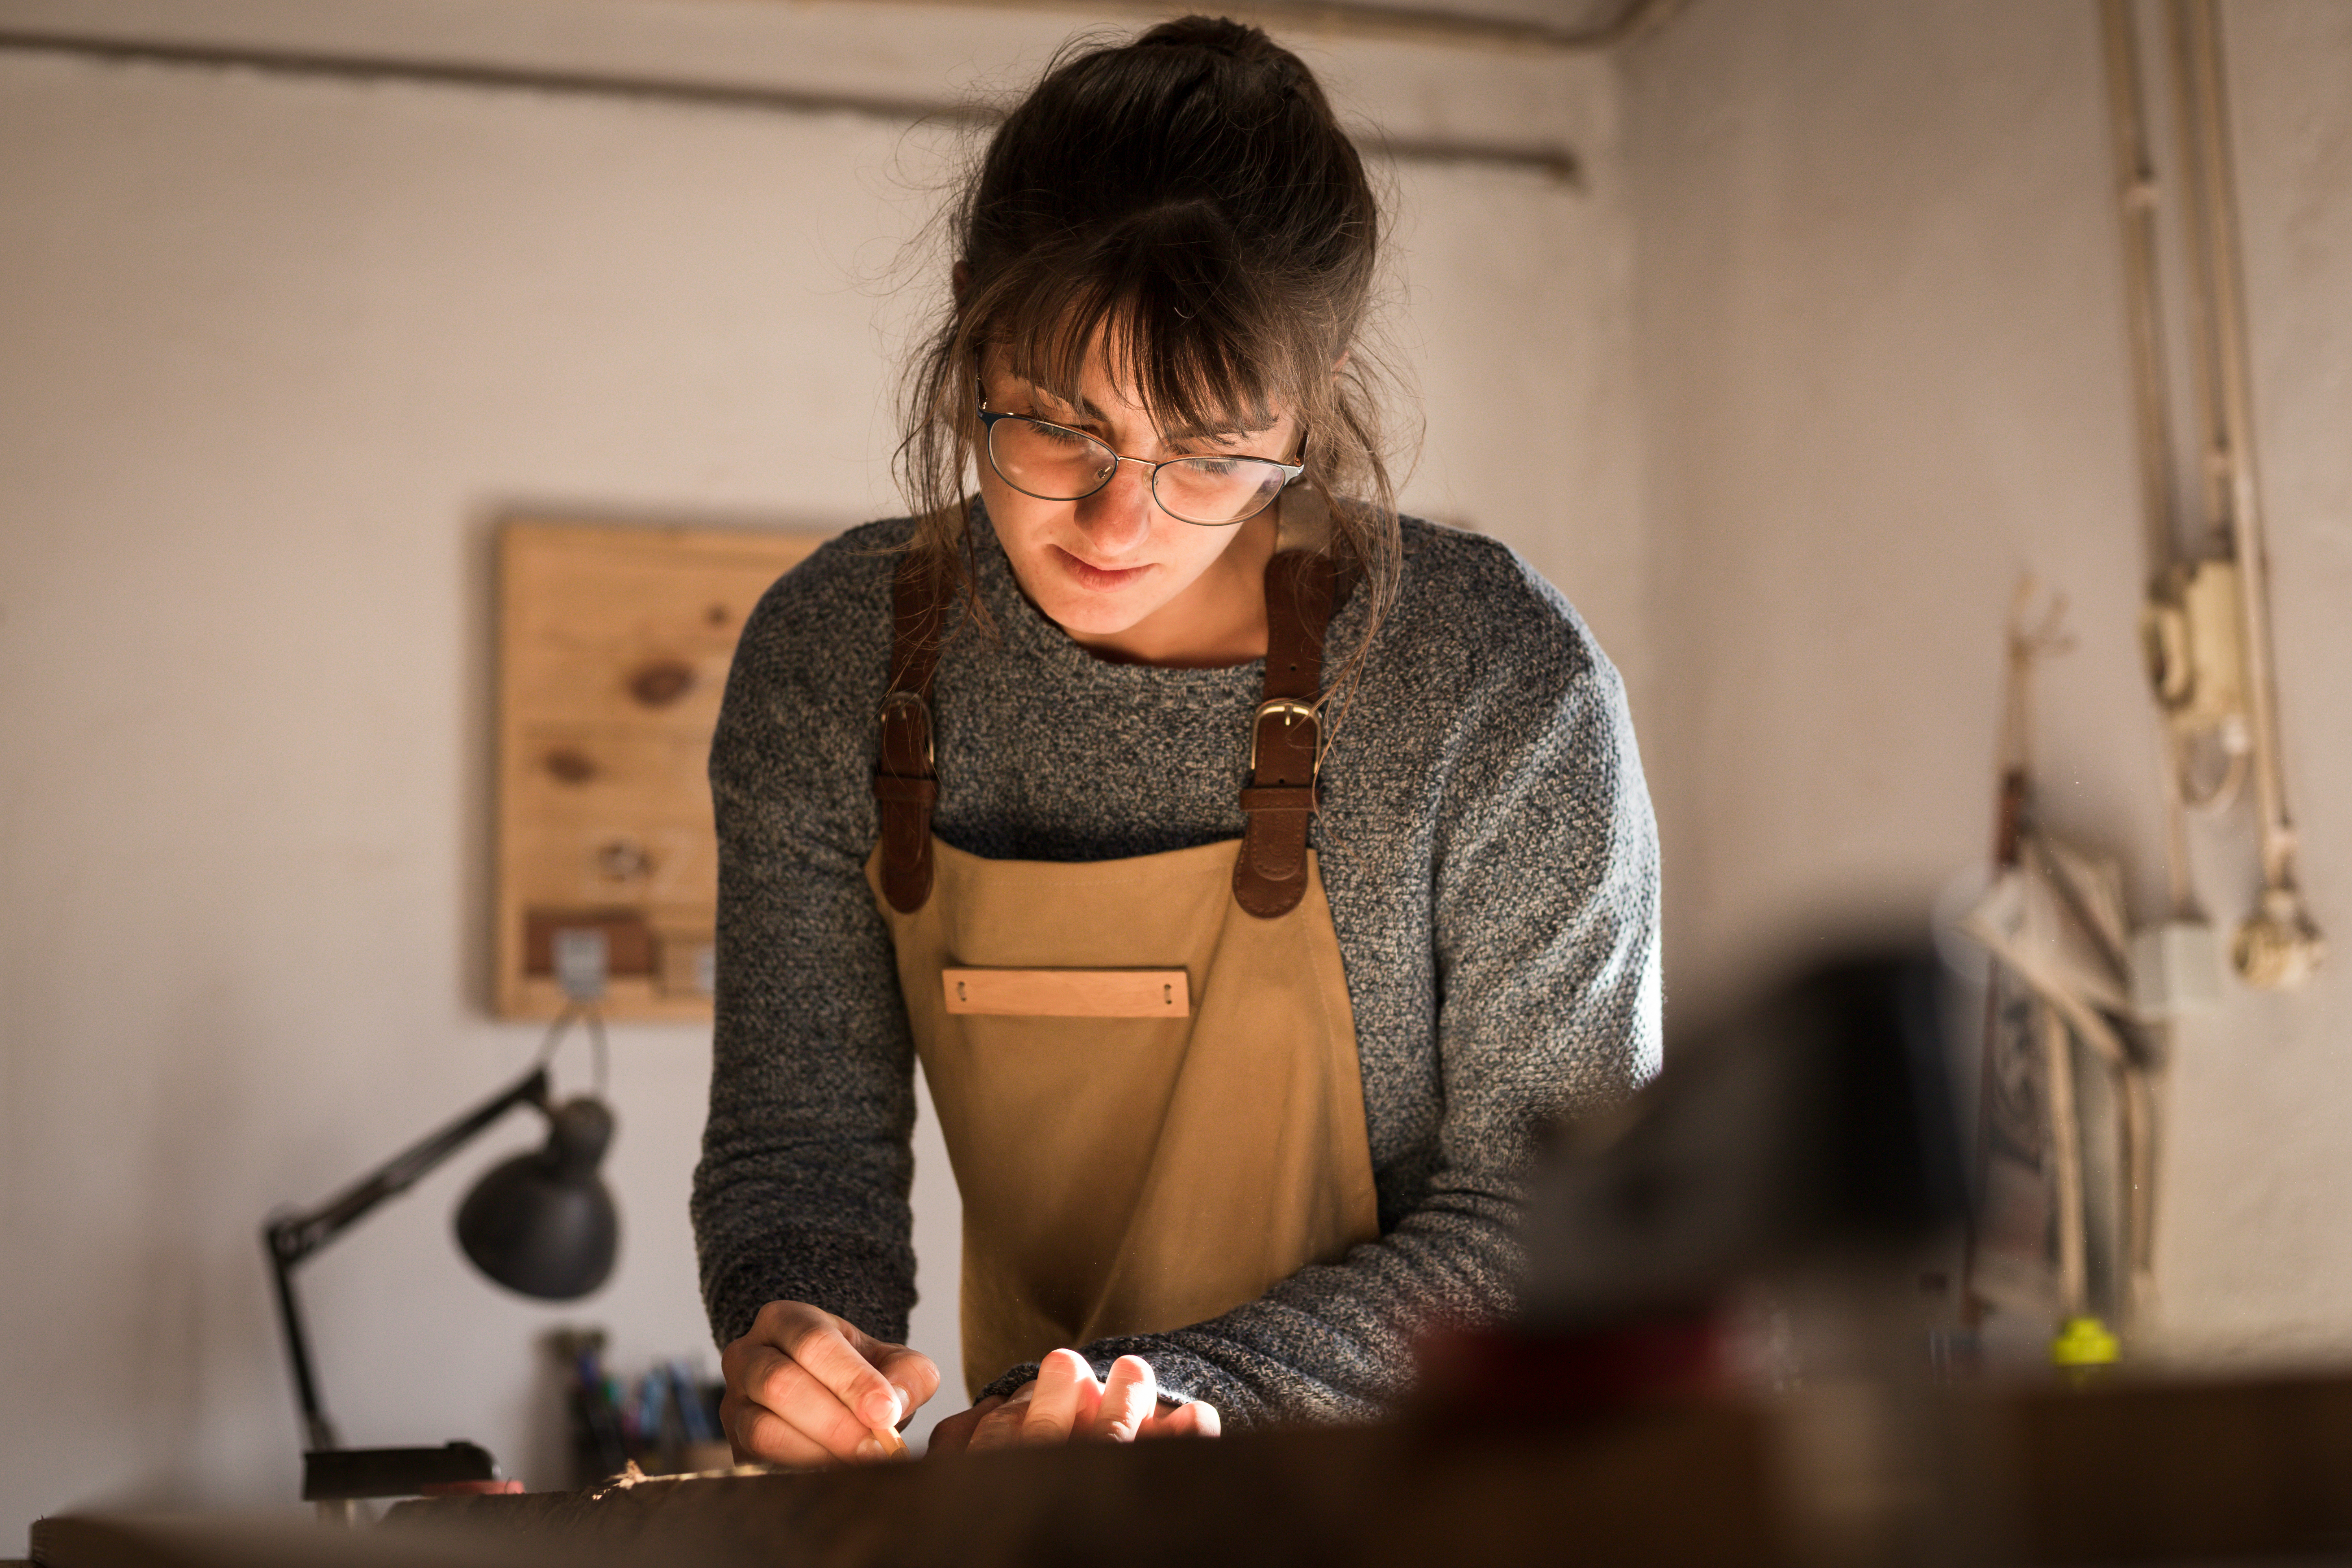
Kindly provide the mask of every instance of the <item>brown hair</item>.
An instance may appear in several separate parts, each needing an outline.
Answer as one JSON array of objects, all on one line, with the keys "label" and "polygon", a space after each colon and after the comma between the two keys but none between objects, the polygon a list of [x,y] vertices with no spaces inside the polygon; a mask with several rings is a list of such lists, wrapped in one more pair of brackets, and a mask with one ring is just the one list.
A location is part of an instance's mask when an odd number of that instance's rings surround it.
[{"label": "brown hair", "polygon": [[934,552],[978,613],[967,561],[973,543],[962,486],[975,452],[977,362],[985,349],[1008,350],[1023,375],[1052,388],[1075,388],[1083,357],[1098,334],[1113,363],[1132,368],[1137,395],[1160,427],[1253,427],[1274,404],[1297,413],[1307,432],[1304,478],[1329,505],[1329,548],[1370,602],[1365,642],[1395,593],[1402,551],[1376,389],[1388,376],[1360,342],[1375,279],[1381,214],[1360,155],[1306,65],[1255,26],[1191,16],[1155,26],[1125,45],[1066,49],[997,130],[949,218],[960,271],[956,300],[908,368],[897,471],[919,524],[914,547]]}]

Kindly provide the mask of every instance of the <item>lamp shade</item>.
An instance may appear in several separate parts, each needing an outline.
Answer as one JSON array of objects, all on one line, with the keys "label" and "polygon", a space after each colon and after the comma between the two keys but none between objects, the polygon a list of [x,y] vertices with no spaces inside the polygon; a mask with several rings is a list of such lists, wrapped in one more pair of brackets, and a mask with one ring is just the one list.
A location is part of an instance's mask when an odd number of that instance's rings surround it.
[{"label": "lamp shade", "polygon": [[572,1300],[593,1290],[609,1277],[617,1250],[616,1206],[596,1170],[614,1131],[613,1114],[599,1101],[583,1096],[549,1109],[550,1135],[542,1149],[499,1163],[478,1181],[461,1204],[455,1220],[458,1241],[467,1257],[489,1278],[522,1294],[547,1300]]}]

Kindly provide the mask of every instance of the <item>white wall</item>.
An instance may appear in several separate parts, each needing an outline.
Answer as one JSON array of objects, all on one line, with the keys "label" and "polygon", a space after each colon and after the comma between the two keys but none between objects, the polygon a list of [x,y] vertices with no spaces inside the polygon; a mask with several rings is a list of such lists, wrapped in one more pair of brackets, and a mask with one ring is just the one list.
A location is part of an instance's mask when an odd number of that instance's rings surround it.
[{"label": "white wall", "polygon": [[[926,286],[877,281],[930,205],[940,143],[886,123],[510,90],[339,80],[2,52],[0,59],[0,1556],[36,1514],[83,1504],[237,1504],[291,1499],[298,1447],[256,1231],[273,1205],[312,1201],[521,1070],[539,1035],[485,1015],[492,522],[518,507],[835,526],[889,510],[886,353]],[[1579,597],[1622,655],[1638,651],[1641,598],[1612,78],[1601,67],[1336,45],[1314,52],[1344,99],[1405,135],[1570,139],[1591,166],[1582,191],[1476,168],[1403,175],[1399,326],[1433,398],[1417,504],[1512,537]],[[610,1173],[625,1212],[622,1268],[600,1295],[566,1309],[524,1304],[473,1276],[446,1238],[450,1207],[475,1173],[531,1133],[520,1118],[317,1258],[303,1276],[330,1407],[359,1444],[478,1438],[536,1485],[561,1479],[556,1394],[533,1343],[554,1322],[604,1323],[622,1364],[706,1347],[684,1208],[709,1065],[704,1030],[616,1029],[612,1094],[622,1126]],[[677,4],[8,4],[0,22],[654,70],[923,98],[1023,79],[1066,29],[1054,16]],[[951,1352],[952,1205],[929,1161],[920,1343]]]},{"label": "white wall", "polygon": [[[35,1513],[87,1502],[238,1503],[289,1498],[296,1443],[254,1231],[272,1205],[314,1198],[519,1070],[537,1037],[484,1016],[491,521],[517,506],[835,525],[888,510],[885,358],[913,292],[877,281],[929,204],[938,143],[874,121],[0,54],[0,1553]],[[1915,911],[1985,850],[2002,611],[2021,570],[2069,592],[2081,647],[2047,671],[2041,735],[2044,809],[2058,826],[2123,854],[2144,911],[2159,890],[2153,737],[2129,635],[2141,572],[2105,132],[2089,0],[1703,0],[1615,68],[1352,43],[1309,50],[1344,101],[1402,135],[1568,142],[1587,163],[1582,189],[1472,167],[1402,176],[1397,331],[1427,393],[1430,444],[1412,501],[1509,537],[1579,600],[1629,674],[1667,845],[1670,1005],[1718,990],[1828,908]],[[2229,5],[2290,776],[2318,918],[2348,945],[2352,458],[2339,430],[2352,369],[2352,16],[2330,0]],[[614,1283],[576,1309],[528,1307],[475,1279],[445,1239],[449,1205],[521,1121],[320,1258],[306,1277],[331,1405],[356,1442],[481,1438],[536,1482],[556,1478],[552,1387],[533,1372],[533,1338],[553,1321],[604,1322],[624,1362],[702,1344],[684,1208],[708,1063],[702,1031],[631,1027],[614,1041],[626,1253]],[[2182,1043],[2165,1172],[2165,1344],[2182,1354],[2247,1357],[2347,1349],[2351,989],[2341,962],[2302,994],[2243,995]],[[609,1],[0,0],[0,21],[656,72],[920,98],[1018,81],[1063,34],[1050,15]],[[2218,914],[2242,910],[2252,871],[2242,821],[2200,839],[2201,884]],[[935,1288],[917,1339],[950,1350],[950,1305]],[[953,1234],[937,1180],[925,1184],[924,1235]]]},{"label": "white wall", "polygon": [[[2144,917],[2162,909],[2156,735],[2134,645],[2142,549],[2096,16],[2090,0],[1705,0],[1628,62],[1624,103],[1650,510],[1650,702],[1643,730],[1666,850],[1670,1003],[1717,991],[1834,908],[1918,914],[1948,879],[1987,857],[2003,622],[2013,584],[2027,572],[2071,595],[2078,649],[2045,668],[2038,736],[2041,811],[2053,826],[2122,856]],[[2306,991],[2284,996],[2234,990],[2224,1010],[2181,1036],[2166,1134],[2154,1349],[2203,1360],[2352,1354],[2352,445],[2343,435],[2352,333],[2352,10],[2328,0],[2231,0],[2224,11],[2233,83],[2262,456],[2268,489],[2289,796],[2301,816],[2305,889],[2339,957]],[[2217,919],[2240,919],[2255,881],[2244,809],[2197,840],[2200,889]]]}]

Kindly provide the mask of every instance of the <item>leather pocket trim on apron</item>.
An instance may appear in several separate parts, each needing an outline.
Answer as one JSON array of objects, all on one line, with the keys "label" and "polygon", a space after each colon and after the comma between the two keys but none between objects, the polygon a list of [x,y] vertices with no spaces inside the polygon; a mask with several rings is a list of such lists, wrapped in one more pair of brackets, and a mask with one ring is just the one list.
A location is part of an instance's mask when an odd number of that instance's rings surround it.
[{"label": "leather pocket trim on apron", "polygon": [[1008,1016],[1126,1018],[1147,1017],[1189,1018],[1192,1015],[1189,976],[1184,969],[1020,968],[946,968],[940,971],[945,1008],[948,1014]]}]

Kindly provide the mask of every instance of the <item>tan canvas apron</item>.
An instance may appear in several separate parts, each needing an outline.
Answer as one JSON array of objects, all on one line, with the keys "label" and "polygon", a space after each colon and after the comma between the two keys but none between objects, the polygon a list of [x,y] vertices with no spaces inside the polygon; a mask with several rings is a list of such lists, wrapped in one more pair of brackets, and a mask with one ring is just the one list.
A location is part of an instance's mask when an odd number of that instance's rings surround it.
[{"label": "tan canvas apron", "polygon": [[901,989],[963,1202],[962,1356],[971,1391],[1055,1348],[1196,1323],[1257,1297],[1277,1280],[1377,1236],[1377,1215],[1353,1025],[1336,936],[1307,830],[1315,800],[1322,632],[1333,597],[1328,562],[1285,551],[1266,569],[1270,635],[1265,699],[1255,718],[1244,839],[1127,859],[1086,863],[988,860],[934,839],[929,691],[945,605],[938,584],[911,555],[898,574],[892,675],[876,784],[883,830],[866,872],[894,936]]}]

